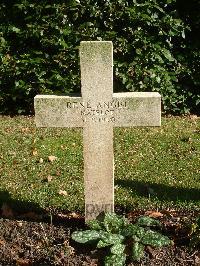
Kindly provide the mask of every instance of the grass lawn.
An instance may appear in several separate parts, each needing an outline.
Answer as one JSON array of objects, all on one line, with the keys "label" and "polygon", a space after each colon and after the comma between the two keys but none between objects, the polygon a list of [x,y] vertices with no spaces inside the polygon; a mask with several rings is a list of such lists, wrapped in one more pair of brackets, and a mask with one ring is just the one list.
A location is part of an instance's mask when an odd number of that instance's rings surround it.
[{"label": "grass lawn", "polygon": [[[155,208],[179,208],[200,210],[200,118],[192,117],[178,117],[162,118],[162,126],[158,128],[118,128],[114,130],[115,177],[115,205],[130,210],[138,208],[150,209]],[[36,129],[33,117],[25,117],[21,116],[12,118],[0,116],[0,204],[6,202],[14,208],[45,208],[84,212],[83,160],[82,147],[82,129]],[[56,161],[53,157],[50,162],[48,156],[56,156]]]}]

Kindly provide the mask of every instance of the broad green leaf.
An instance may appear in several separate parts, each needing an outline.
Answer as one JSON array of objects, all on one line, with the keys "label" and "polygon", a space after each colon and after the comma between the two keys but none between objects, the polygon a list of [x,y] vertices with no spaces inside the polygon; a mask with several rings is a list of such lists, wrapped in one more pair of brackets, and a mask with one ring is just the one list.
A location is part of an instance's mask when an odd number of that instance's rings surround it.
[{"label": "broad green leaf", "polygon": [[142,244],[138,242],[136,242],[133,244],[132,251],[132,259],[137,261],[141,259],[144,255],[144,250],[145,246]]},{"label": "broad green leaf", "polygon": [[103,265],[108,266],[124,266],[125,264],[126,259],[126,255],[124,254],[117,255],[115,254],[111,254],[113,255],[106,256],[105,259],[104,263],[106,263]]},{"label": "broad green leaf", "polygon": [[144,216],[140,217],[137,221],[137,225],[142,226],[159,226],[160,228],[161,224],[160,221],[157,220],[147,216]]},{"label": "broad green leaf", "polygon": [[99,240],[100,238],[101,232],[98,232],[94,230],[86,230],[84,231],[77,231],[73,232],[71,236],[73,240],[75,240],[77,242],[82,243],[86,243],[90,241]]},{"label": "broad green leaf", "polygon": [[120,243],[117,243],[113,245],[110,250],[112,254],[117,254],[115,255],[123,254],[125,249],[125,245]]},{"label": "broad green leaf", "polygon": [[93,230],[97,230],[97,231],[102,229],[102,226],[100,221],[96,220],[91,220],[87,222],[87,225]]},{"label": "broad green leaf", "polygon": [[163,9],[158,5],[154,5],[154,7],[160,11],[161,13],[165,13]]},{"label": "broad green leaf", "polygon": [[129,224],[122,230],[121,234],[126,237],[129,237],[135,235],[138,229],[138,226],[137,225]]},{"label": "broad green leaf", "polygon": [[62,39],[61,38],[60,43],[64,48],[68,48],[68,44]]},{"label": "broad green leaf", "polygon": [[157,232],[151,230],[147,230],[145,234],[141,241],[144,245],[150,245],[156,247],[161,247],[166,245],[170,245],[172,242],[167,236],[163,236],[163,235]]},{"label": "broad green leaf", "polygon": [[196,105],[198,105],[200,103],[200,99],[197,99],[196,101]]},{"label": "broad green leaf", "polygon": [[107,232],[116,233],[120,233],[123,228],[128,224],[128,220],[125,218],[114,213],[106,213],[105,216],[103,223],[105,228]]},{"label": "broad green leaf", "polygon": [[144,234],[145,236],[146,230],[145,229],[139,226],[137,226],[137,229],[135,233],[136,235],[139,239],[143,238]]},{"label": "broad green leaf", "polygon": [[154,54],[155,59],[158,59],[159,63],[164,63],[164,62],[162,58],[159,54]]},{"label": "broad green leaf", "polygon": [[165,58],[172,62],[173,60],[174,62],[174,59],[169,50],[168,50],[164,48],[161,49],[163,56],[164,54]]},{"label": "broad green leaf", "polygon": [[138,237],[139,236],[134,235],[130,238],[132,238],[133,242],[138,242],[142,239]]},{"label": "broad green leaf", "polygon": [[185,32],[186,31],[182,30],[182,36],[185,40]]},{"label": "broad green leaf", "polygon": [[113,234],[105,232],[102,232],[100,236],[101,239],[100,240],[97,245],[98,248],[100,248],[112,245],[117,243],[121,243],[125,238],[121,235],[117,234]]},{"label": "broad green leaf", "polygon": [[18,33],[20,32],[20,29],[14,26],[13,25],[12,30],[13,32]]}]

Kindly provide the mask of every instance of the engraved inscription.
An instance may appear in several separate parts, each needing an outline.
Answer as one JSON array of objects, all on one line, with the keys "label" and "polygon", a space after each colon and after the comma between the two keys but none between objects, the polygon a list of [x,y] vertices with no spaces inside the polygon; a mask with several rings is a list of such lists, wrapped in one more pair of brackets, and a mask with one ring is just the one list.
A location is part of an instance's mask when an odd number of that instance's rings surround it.
[{"label": "engraved inscription", "polygon": [[105,115],[113,115],[114,113],[114,109],[109,109],[111,110],[107,109],[106,110],[100,109],[102,110],[96,109],[97,110],[93,109],[88,109],[90,110],[86,109],[83,109],[85,110],[81,110],[81,115],[84,116],[93,116],[98,115],[96,116],[102,115],[100,116]]},{"label": "engraved inscription", "polygon": [[127,103],[124,101],[117,101],[99,102],[95,104],[94,104],[89,101],[87,102],[77,102],[73,101],[75,102],[67,102],[66,107],[68,109],[74,109],[80,111],[80,114],[82,118],[83,122],[85,122],[88,120],[90,120],[94,122],[106,122],[111,123],[115,122],[115,120],[114,113],[116,109],[122,109],[127,108]]},{"label": "engraved inscription", "polygon": [[[91,117],[91,120],[94,122],[110,122],[114,123],[115,122],[115,118],[113,117],[107,118],[109,117]],[[86,122],[88,118],[84,117],[82,118],[84,123],[85,122]]]},{"label": "engraved inscription", "polygon": [[127,108],[127,103],[123,101],[119,101],[101,102],[96,103],[98,104],[93,104],[89,101],[84,103],[85,102],[77,102],[73,101],[75,102],[67,102],[66,105],[67,109],[70,108],[70,109],[72,108],[77,109],[81,108],[88,109],[105,109],[122,108]]},{"label": "engraved inscription", "polygon": [[106,204],[86,204],[85,209],[87,217],[88,216],[94,216],[94,217],[98,214],[105,212],[113,212],[113,204],[109,204],[110,203]]}]

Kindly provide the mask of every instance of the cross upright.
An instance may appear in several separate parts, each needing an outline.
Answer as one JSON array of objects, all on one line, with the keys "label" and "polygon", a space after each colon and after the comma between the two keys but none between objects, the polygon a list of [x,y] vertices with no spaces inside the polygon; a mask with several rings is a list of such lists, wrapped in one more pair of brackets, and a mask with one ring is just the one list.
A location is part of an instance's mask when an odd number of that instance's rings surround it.
[{"label": "cross upright", "polygon": [[137,92],[113,93],[113,51],[112,42],[108,41],[93,41],[87,42],[83,41],[80,46],[81,83],[82,87],[80,96],[68,96],[38,95],[34,98],[36,127],[83,127],[83,133],[84,178],[85,200],[85,220],[95,219],[101,212],[114,212],[114,166],[113,143],[113,127],[153,126],[160,126],[161,122],[161,98],[159,93],[155,92]]}]

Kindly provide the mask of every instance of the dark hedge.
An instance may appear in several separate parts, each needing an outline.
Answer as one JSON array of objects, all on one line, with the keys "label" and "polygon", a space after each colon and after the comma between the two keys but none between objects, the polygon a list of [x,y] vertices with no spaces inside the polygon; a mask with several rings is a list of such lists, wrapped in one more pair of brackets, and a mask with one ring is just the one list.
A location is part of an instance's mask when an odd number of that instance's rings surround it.
[{"label": "dark hedge", "polygon": [[192,0],[183,6],[182,1],[170,0],[118,0],[114,1],[104,0],[73,0],[63,1],[3,0],[0,9],[0,55],[1,59],[0,72],[0,113],[29,113],[33,111],[33,97],[37,94],[64,94],[72,92],[80,92],[80,74],[78,52],[80,41],[85,40],[112,40],[114,47],[114,91],[157,91],[161,93],[163,104],[163,111],[181,114],[191,112],[197,112],[200,104],[200,77],[199,73],[200,55],[198,34],[200,22],[199,1]]}]

